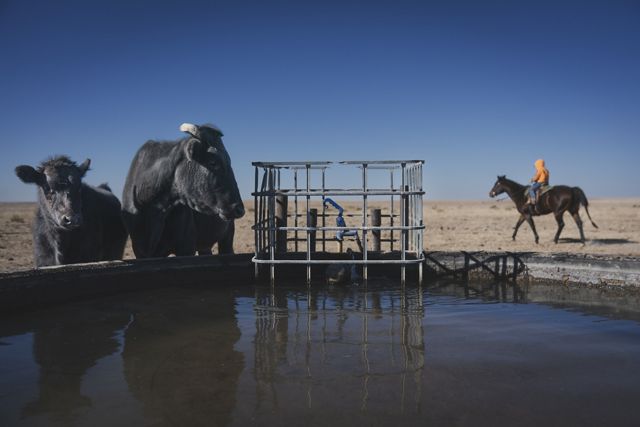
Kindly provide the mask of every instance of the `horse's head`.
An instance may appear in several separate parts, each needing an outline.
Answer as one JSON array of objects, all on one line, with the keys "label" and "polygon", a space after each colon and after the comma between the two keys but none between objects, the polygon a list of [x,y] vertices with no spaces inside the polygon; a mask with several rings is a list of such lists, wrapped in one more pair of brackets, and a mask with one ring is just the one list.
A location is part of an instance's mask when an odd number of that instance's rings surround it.
[{"label": "horse's head", "polygon": [[497,180],[489,193],[489,196],[493,198],[502,193],[506,191],[505,187],[503,185],[506,179],[506,178],[505,174],[501,176],[497,176]]}]

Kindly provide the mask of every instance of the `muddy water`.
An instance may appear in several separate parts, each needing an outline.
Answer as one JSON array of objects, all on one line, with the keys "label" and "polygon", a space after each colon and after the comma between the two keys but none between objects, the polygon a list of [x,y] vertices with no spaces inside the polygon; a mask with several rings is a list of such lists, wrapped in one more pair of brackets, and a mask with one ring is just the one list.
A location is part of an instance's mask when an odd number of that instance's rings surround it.
[{"label": "muddy water", "polygon": [[403,292],[397,285],[371,283],[366,287],[333,288],[278,285],[273,293],[269,287],[235,286],[169,288],[76,303],[0,320],[0,426],[15,425],[286,425],[351,426],[358,425],[529,426],[640,425],[640,307],[626,306],[623,311],[603,304],[574,305],[566,301],[560,306],[529,302],[528,292],[504,287],[440,285],[419,290],[409,285]]}]

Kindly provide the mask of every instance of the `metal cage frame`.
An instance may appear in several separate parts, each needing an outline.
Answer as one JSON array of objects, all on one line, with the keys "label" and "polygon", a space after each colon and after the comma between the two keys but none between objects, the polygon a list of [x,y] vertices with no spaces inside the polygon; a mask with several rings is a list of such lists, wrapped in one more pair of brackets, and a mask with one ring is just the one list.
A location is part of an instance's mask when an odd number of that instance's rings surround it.
[{"label": "metal cage frame", "polygon": [[[425,160],[385,160],[381,161],[347,161],[251,162],[255,169],[254,206],[254,227],[255,247],[253,261],[257,278],[260,264],[270,265],[270,282],[274,282],[276,264],[305,264],[307,272],[307,283],[311,283],[311,266],[318,264],[362,264],[363,280],[368,279],[368,266],[376,264],[395,264],[401,267],[401,283],[405,283],[407,265],[418,265],[418,281],[422,282],[422,267],[425,260],[423,250],[424,238],[422,170]],[[321,233],[323,254],[332,254],[326,250],[326,232],[356,230],[362,237],[362,259],[353,260],[335,259],[326,256],[321,259],[313,259],[312,236]],[[349,215],[362,218],[361,224],[346,227],[328,226],[326,222],[327,215],[324,200],[330,196],[352,196],[361,198],[362,215]],[[361,186],[355,189],[330,189],[325,186],[326,173],[333,167],[361,168]],[[390,254],[394,255],[394,235],[399,237],[400,245],[398,256],[387,259],[369,259],[368,239],[370,232],[390,232]],[[368,224],[368,196],[389,196],[391,210],[389,226]],[[299,233],[306,234],[306,259],[293,259],[280,257],[276,248],[277,234],[293,232],[294,250],[298,254]],[[276,217],[276,203],[279,198],[294,199],[294,214],[290,215],[285,211],[285,216],[291,216],[294,220],[293,226],[280,226]],[[385,188],[370,188],[368,184],[368,170],[389,170],[389,186]],[[310,206],[312,199],[322,201],[322,224],[309,227],[309,219],[312,213]],[[281,175],[284,171],[293,174],[293,188],[281,188]],[[321,171],[321,183],[318,189],[312,186],[310,174],[312,170]],[[394,175],[397,170],[401,173],[399,186],[394,187]],[[305,176],[304,186],[299,186],[298,180],[301,170]],[[394,202],[397,197],[400,207],[399,215],[394,213]],[[304,211],[299,215],[299,198],[304,200]],[[307,224],[303,227],[299,222],[299,217],[307,217]],[[393,222],[399,216],[399,224]]]}]

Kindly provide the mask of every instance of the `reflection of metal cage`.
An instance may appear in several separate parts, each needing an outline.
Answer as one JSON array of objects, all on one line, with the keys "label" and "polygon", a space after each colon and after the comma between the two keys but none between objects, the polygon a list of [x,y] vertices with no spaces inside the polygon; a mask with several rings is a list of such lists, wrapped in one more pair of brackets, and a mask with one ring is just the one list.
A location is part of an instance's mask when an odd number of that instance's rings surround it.
[{"label": "reflection of metal cage", "polygon": [[[407,265],[418,265],[419,282],[422,280],[423,248],[423,234],[424,230],[422,198],[424,192],[422,188],[422,160],[404,160],[400,161],[288,162],[254,162],[255,174],[254,208],[255,212],[255,256],[256,276],[260,264],[270,265],[270,279],[274,280],[276,264],[304,264],[307,269],[307,282],[311,282],[311,266],[318,264],[357,264],[362,266],[363,278],[367,280],[368,266],[376,264],[394,264],[400,266],[402,284],[405,280]],[[350,224],[346,227],[327,225],[327,218],[333,215],[327,212],[324,201],[327,197],[361,197],[362,215],[348,215],[352,218],[361,217],[361,224]],[[336,252],[328,252],[326,242],[334,239],[328,236],[340,230],[356,230],[362,238],[362,259],[353,260],[332,255]],[[333,168],[360,169],[361,183],[360,188],[344,189],[326,188],[326,174]],[[375,188],[369,185],[369,173],[373,170],[388,171],[389,183],[387,187]],[[390,211],[383,216],[379,208],[368,213],[368,204],[373,197],[385,199]],[[293,242],[294,253],[301,253],[298,257],[287,254],[287,242]],[[312,183],[311,172],[321,172],[321,183]],[[321,242],[322,256],[316,256],[316,243]],[[290,181],[282,178],[292,178],[293,185],[288,189],[281,183]],[[304,186],[299,186],[298,179],[300,172],[304,173]],[[399,170],[400,182],[394,186],[394,173]],[[293,198],[293,213],[289,214],[288,207],[290,198]],[[303,199],[304,212],[299,214],[299,199]],[[311,204],[321,202],[321,214]],[[381,243],[388,243],[389,250],[383,253]],[[382,225],[382,217],[389,219],[389,225]],[[302,217],[307,219],[304,227],[298,220]],[[289,217],[293,218],[293,226],[288,226],[287,221]],[[305,246],[305,256],[303,260],[300,246]],[[381,238],[383,232],[387,235],[386,239]],[[399,209],[394,208],[397,200]],[[307,238],[299,238],[300,234]]]},{"label": "reflection of metal cage", "polygon": [[[371,400],[375,401],[381,396],[398,398],[401,412],[411,409],[412,396],[415,411],[420,407],[426,352],[424,322],[425,309],[422,287],[404,287],[400,292],[372,291],[365,287],[354,293],[345,293],[327,288],[288,289],[267,287],[258,287],[253,304],[256,316],[256,331],[252,340],[254,352],[254,376],[257,396],[275,406],[285,398],[306,396],[306,407],[316,406],[327,396],[326,391],[335,389],[335,384],[339,382],[342,390],[360,390],[359,394],[346,394],[340,402],[347,408],[359,403],[360,410],[366,410]],[[291,408],[295,408],[295,401],[287,400]]]}]

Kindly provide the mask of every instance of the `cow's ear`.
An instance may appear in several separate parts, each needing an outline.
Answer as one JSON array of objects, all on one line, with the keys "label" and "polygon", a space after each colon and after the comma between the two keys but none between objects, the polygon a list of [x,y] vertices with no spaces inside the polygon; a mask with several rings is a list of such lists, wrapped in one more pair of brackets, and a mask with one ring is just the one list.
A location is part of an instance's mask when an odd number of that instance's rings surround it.
[{"label": "cow's ear", "polygon": [[186,157],[190,161],[197,161],[201,158],[202,146],[203,145],[199,140],[195,139],[190,139],[186,144],[184,149]]},{"label": "cow's ear", "polygon": [[91,161],[90,159],[86,159],[82,164],[77,167],[79,168],[81,177],[85,177],[84,176],[89,169]]},{"label": "cow's ear", "polygon": [[31,166],[25,165],[20,165],[15,168],[15,172],[19,179],[25,183],[33,183],[38,185],[42,185],[46,179],[43,173],[38,171]]}]

